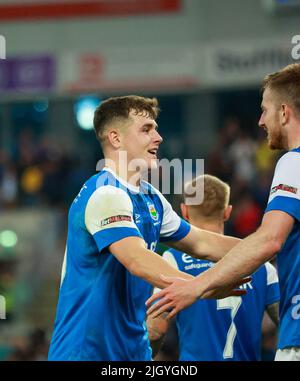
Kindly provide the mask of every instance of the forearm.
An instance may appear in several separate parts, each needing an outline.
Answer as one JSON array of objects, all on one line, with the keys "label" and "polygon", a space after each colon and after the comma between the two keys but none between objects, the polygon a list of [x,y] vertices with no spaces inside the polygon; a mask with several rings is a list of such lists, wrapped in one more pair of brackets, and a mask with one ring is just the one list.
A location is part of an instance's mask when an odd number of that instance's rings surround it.
[{"label": "forearm", "polygon": [[167,317],[167,313],[165,313],[160,316],[156,318],[152,318],[150,314],[150,317],[149,315],[146,322],[149,336],[149,338],[152,350],[152,357],[154,358],[157,354],[159,351],[161,347],[167,331],[169,327],[169,321],[165,318]]},{"label": "forearm", "polygon": [[186,237],[179,241],[173,242],[167,242],[168,246],[173,247],[178,250],[185,252],[190,255],[196,258],[208,260],[215,262],[219,261],[225,254],[241,241],[240,239],[230,236],[226,236],[208,231],[200,229],[196,227],[191,225],[191,229],[189,234]]},{"label": "forearm", "polygon": [[241,239],[236,238],[231,236],[227,236],[203,230],[201,230],[198,242],[196,247],[196,251],[194,252],[194,256],[201,258],[201,257],[205,256],[205,259],[216,262],[223,258],[234,246],[241,242]]},{"label": "forearm", "polygon": [[194,282],[199,296],[204,296],[207,291],[220,287],[232,284],[256,271],[262,264],[269,260],[280,250],[280,246],[269,236],[263,232],[258,230],[237,245],[211,269],[197,277]]},{"label": "forearm", "polygon": [[169,285],[161,279],[161,275],[168,276],[172,276],[179,277],[188,280],[195,278],[189,274],[180,271],[176,269],[165,260],[159,255],[147,249],[142,249],[135,257],[130,266],[129,271],[134,275],[139,277],[152,284],[152,285],[161,289],[166,287]]},{"label": "forearm", "polygon": [[278,302],[276,303],[271,304],[266,307],[266,310],[269,316],[275,325],[278,326],[279,324],[279,304]]},{"label": "forearm", "polygon": [[155,287],[162,289],[169,285],[161,279],[161,275],[182,278],[186,280],[192,280],[194,277],[186,273],[180,271],[176,269],[160,256],[146,247],[146,243],[141,238],[133,237],[127,237],[110,245],[109,250],[123,266],[132,274],[143,279],[151,284]]}]

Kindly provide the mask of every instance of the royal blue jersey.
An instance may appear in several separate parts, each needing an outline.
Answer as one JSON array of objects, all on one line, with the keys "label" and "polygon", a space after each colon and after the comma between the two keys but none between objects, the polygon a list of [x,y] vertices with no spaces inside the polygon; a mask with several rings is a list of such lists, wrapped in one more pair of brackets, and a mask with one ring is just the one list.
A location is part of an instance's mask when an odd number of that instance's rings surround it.
[{"label": "royal blue jersey", "polygon": [[293,346],[300,347],[300,148],[290,151],[281,157],[276,166],[266,213],[273,210],[278,210],[286,213],[294,218],[294,226],[277,258],[279,280],[281,296],[280,307],[280,320],[278,348],[281,349]]},{"label": "royal blue jersey", "polygon": [[129,236],[143,237],[149,249],[154,250],[159,240],[179,240],[189,233],[190,226],[176,214],[162,195],[148,183],[142,182],[139,188],[132,186],[120,179],[110,170],[106,168],[86,182],[70,207],[68,221],[68,235],[55,325],[49,353],[49,360],[151,360],[151,352],[145,320],[146,312],[145,302],[152,294],[152,286],[142,279],[131,274],[109,251],[109,246],[113,243]]},{"label": "royal blue jersey", "polygon": [[[276,269],[270,263],[266,263],[253,274],[250,282],[240,287],[247,289],[247,294],[239,297],[230,297],[218,300],[199,300],[186,309],[177,314],[176,319],[179,341],[179,360],[184,361],[256,361],[260,359],[261,351],[261,324],[266,306],[279,301],[279,294],[278,279]],[[212,262],[193,258],[184,253],[171,249],[164,253],[163,257],[176,268],[192,275],[196,276],[207,270],[214,265]]]}]

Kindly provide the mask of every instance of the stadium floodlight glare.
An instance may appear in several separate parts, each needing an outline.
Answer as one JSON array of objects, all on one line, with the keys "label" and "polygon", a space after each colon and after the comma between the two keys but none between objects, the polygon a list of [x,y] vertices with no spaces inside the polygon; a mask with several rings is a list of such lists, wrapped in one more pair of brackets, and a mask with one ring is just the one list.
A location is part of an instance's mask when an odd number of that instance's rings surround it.
[{"label": "stadium floodlight glare", "polygon": [[10,230],[5,230],[1,232],[0,233],[0,245],[4,247],[5,248],[11,248],[15,246],[16,246],[18,240],[17,236],[15,232]]},{"label": "stadium floodlight glare", "polygon": [[93,129],[93,120],[95,108],[99,105],[100,101],[101,100],[97,97],[93,96],[84,96],[86,97],[82,97],[77,100],[74,107],[76,119],[79,126],[81,128],[85,130],[89,130]]}]

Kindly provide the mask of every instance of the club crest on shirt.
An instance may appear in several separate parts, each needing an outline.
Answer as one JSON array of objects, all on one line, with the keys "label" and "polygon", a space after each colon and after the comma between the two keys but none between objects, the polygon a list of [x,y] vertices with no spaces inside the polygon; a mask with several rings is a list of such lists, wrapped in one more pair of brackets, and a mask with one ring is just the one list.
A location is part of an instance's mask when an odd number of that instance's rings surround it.
[{"label": "club crest on shirt", "polygon": [[149,211],[151,216],[154,221],[157,221],[158,219],[158,214],[154,206],[154,204],[148,204]]},{"label": "club crest on shirt", "polygon": [[295,194],[297,194],[298,190],[299,189],[285,184],[280,184],[276,186],[275,186],[272,188],[270,193],[271,195],[280,190],[289,192]]},{"label": "club crest on shirt", "polygon": [[114,223],[124,221],[130,222],[132,221],[132,217],[127,215],[119,215],[115,216],[112,216],[101,221],[101,227],[108,225],[112,223]]}]

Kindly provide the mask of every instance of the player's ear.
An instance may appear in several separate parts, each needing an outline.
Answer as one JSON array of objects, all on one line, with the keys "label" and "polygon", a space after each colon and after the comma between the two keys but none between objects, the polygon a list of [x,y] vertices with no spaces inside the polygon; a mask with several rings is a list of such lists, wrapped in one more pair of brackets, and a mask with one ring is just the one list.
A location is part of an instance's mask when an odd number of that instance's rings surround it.
[{"label": "player's ear", "polygon": [[115,148],[120,148],[121,144],[121,135],[119,130],[117,129],[110,129],[107,133],[107,138],[111,145]]},{"label": "player's ear", "polygon": [[180,204],[181,213],[183,218],[188,221],[189,220],[188,209],[187,205],[183,203]]},{"label": "player's ear", "polygon": [[291,110],[289,106],[286,104],[282,104],[280,110],[279,119],[280,117],[280,124],[284,126],[285,125],[286,125],[290,117]]},{"label": "player's ear", "polygon": [[224,221],[230,220],[229,219],[231,215],[232,209],[232,205],[229,205],[225,208],[224,213]]}]

